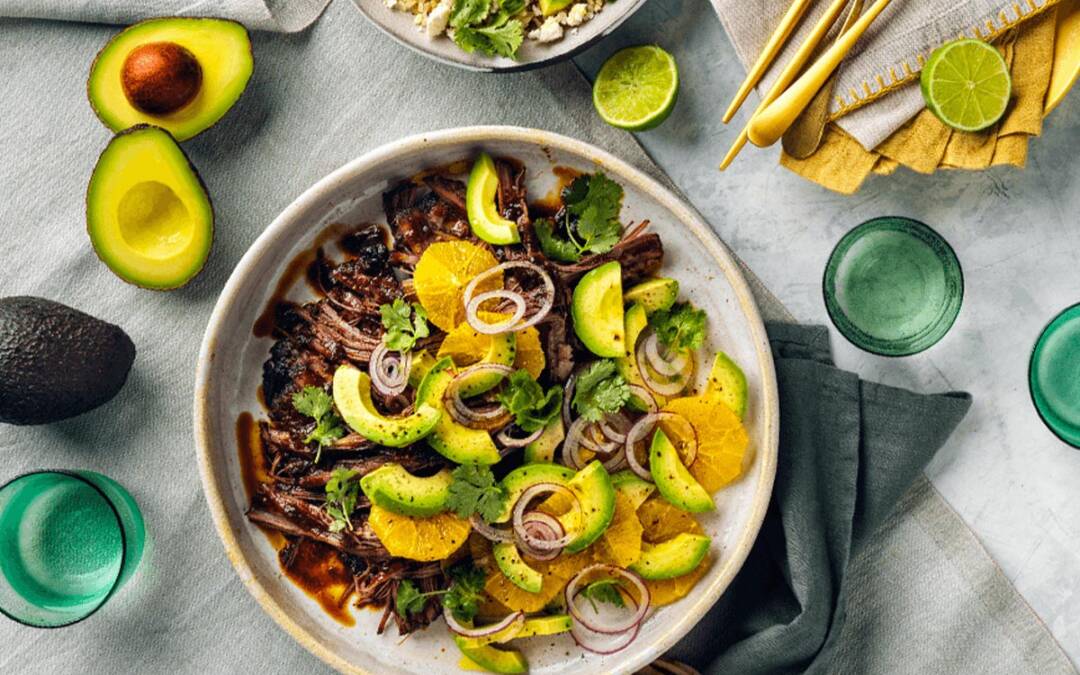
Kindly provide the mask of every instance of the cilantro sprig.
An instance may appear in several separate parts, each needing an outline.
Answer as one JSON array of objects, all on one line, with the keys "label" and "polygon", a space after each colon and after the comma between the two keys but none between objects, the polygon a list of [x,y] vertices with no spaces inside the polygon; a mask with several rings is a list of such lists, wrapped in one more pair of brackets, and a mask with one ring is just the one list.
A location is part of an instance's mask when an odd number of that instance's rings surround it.
[{"label": "cilantro sprig", "polygon": [[575,409],[583,418],[593,422],[598,422],[603,418],[605,413],[615,413],[625,406],[631,395],[628,383],[617,370],[615,362],[609,359],[603,359],[593,363],[577,377],[574,396],[572,402]]},{"label": "cilantro sprig", "polygon": [[334,519],[328,528],[332,532],[339,532],[345,529],[352,530],[351,515],[356,506],[360,490],[360,482],[356,480],[357,472],[353,470],[338,468],[333,471],[330,478],[325,487],[326,499],[325,510]]},{"label": "cilantro sprig", "polygon": [[404,353],[411,350],[415,345],[417,341],[430,335],[430,329],[427,322],[427,314],[423,307],[416,303],[409,304],[400,298],[396,298],[392,304],[382,304],[379,309],[382,324],[385,330],[383,340],[388,349]]},{"label": "cilantro sprig", "polygon": [[706,327],[706,315],[704,311],[696,308],[688,302],[682,302],[676,304],[669,309],[655,312],[649,316],[648,323],[656,334],[660,343],[669,350],[678,351],[697,349],[704,343]]},{"label": "cilantro sprig", "polygon": [[453,581],[448,589],[421,593],[412,580],[404,580],[398,587],[395,602],[395,607],[399,615],[405,617],[422,612],[431,597],[442,596],[441,601],[444,611],[450,611],[458,621],[471,622],[475,617],[484,595],[483,589],[486,577],[483,571],[468,563],[463,563],[451,568],[449,573]]},{"label": "cilantro sprig", "polygon": [[491,0],[455,0],[452,8],[449,22],[452,29],[452,37],[459,47],[468,53],[479,52],[489,56],[502,56],[514,59],[524,39],[524,27],[521,21],[513,17],[521,13],[525,5],[525,0],[497,0],[494,7]]},{"label": "cilantro sprig", "polygon": [[320,462],[322,449],[345,435],[346,431],[342,420],[334,410],[332,397],[321,388],[313,386],[306,386],[301,391],[294,394],[292,398],[293,407],[300,413],[315,420],[315,427],[304,440],[305,444],[313,442],[319,443],[314,462]]},{"label": "cilantro sprig", "polygon": [[519,369],[510,376],[506,384],[496,397],[515,418],[515,424],[525,432],[532,433],[545,427],[560,414],[563,395],[563,387],[554,386],[545,391],[526,369]]},{"label": "cilantro sprig", "polygon": [[600,254],[611,250],[622,236],[622,227],[619,217],[624,193],[622,187],[599,171],[595,174],[579,176],[562,192],[567,220],[562,224],[565,237],[559,232],[558,224],[548,220],[538,220],[534,226],[541,248],[549,258],[562,262],[575,262],[587,253]]},{"label": "cilantro sprig", "polygon": [[621,608],[625,606],[625,602],[619,589],[619,584],[617,580],[613,579],[602,579],[589,584],[582,590],[581,595],[587,599],[595,612],[600,612],[596,603],[601,602],[609,603]]},{"label": "cilantro sprig", "polygon": [[452,482],[449,489],[448,507],[463,518],[469,518],[475,513],[487,522],[491,522],[504,511],[509,496],[506,487],[496,481],[490,467],[477,465],[460,465],[452,471]]}]

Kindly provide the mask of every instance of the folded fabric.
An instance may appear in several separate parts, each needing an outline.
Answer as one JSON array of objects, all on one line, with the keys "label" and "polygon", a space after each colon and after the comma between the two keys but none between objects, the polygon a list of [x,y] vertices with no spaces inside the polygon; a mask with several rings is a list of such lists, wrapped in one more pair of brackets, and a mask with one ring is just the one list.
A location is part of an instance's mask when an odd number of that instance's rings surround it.
[{"label": "folded fabric", "polygon": [[1025,166],[1029,139],[1041,133],[1045,108],[1044,104],[1053,66],[1057,7],[1052,7],[1016,29],[1006,33],[996,42],[1010,68],[1013,84],[1013,99],[1003,119],[987,130],[975,133],[954,131],[945,125],[925,107],[909,121],[871,150],[867,150],[838,123],[829,124],[817,152],[804,159],[797,159],[784,153],[780,157],[783,166],[816,183],[843,194],[853,194],[871,173],[888,175],[901,166],[926,174],[942,169],[980,170],[998,165]]},{"label": "folded fabric", "polygon": [[114,24],[127,24],[149,18],[163,16],[209,16],[235,20],[254,30],[282,32],[296,32],[304,29],[320,16],[330,0],[201,0],[195,3],[188,0],[0,0],[0,17],[31,18]]},{"label": "folded fabric", "polygon": [[[936,47],[959,36],[991,40],[1056,4],[1059,0],[956,0],[946,3],[896,0],[887,7],[849,54],[839,70],[830,111],[839,127],[867,149],[876,146],[914,116],[923,105],[918,89],[903,86],[916,80],[923,62]],[[716,9],[742,63],[746,66],[754,62],[792,0],[763,0],[751,3],[740,0],[711,0]],[[763,91],[769,87],[831,2],[815,2],[762,81],[759,90]],[[888,93],[889,105],[863,107]]]},{"label": "folded fabric", "polygon": [[838,369],[832,364],[826,328],[771,323],[768,328],[775,357],[782,419],[778,470],[771,504],[761,532],[743,568],[721,600],[670,655],[708,673],[828,672],[844,625],[850,564],[920,476],[925,465],[950,435],[972,404],[966,393],[925,395],[860,380],[855,374]]}]

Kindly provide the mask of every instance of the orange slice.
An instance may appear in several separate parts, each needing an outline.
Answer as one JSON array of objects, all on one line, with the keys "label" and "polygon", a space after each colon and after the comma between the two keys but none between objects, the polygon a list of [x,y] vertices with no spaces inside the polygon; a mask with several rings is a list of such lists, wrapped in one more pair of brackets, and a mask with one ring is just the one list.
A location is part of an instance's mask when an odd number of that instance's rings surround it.
[{"label": "orange slice", "polygon": [[[675,398],[664,405],[663,410],[681,415],[691,424],[696,432],[698,444],[696,457],[688,468],[693,477],[711,494],[740,477],[752,458],[752,453],[748,452],[749,438],[740,420],[726,405],[711,400],[703,396]],[[661,422],[664,431],[677,437],[679,432],[678,425]]]},{"label": "orange slice", "polygon": [[[655,496],[649,499],[638,509],[637,514],[643,529],[643,540],[654,545],[682,533],[705,534],[693,515],[672,505],[662,498]],[[658,607],[675,602],[688,594],[708,570],[712,563],[711,556],[706,556],[698,566],[688,574],[668,580],[646,580],[645,582],[650,591],[652,604]]]},{"label": "orange slice", "polygon": [[[421,304],[427,312],[429,320],[444,331],[451,331],[465,320],[464,289],[474,277],[498,264],[491,252],[487,249],[467,241],[436,242],[426,249],[416,266],[413,279],[414,287]],[[502,288],[502,273],[493,276],[478,285],[477,293]]]},{"label": "orange slice", "polygon": [[596,546],[592,547],[598,561],[626,568],[636,562],[641,557],[642,547],[643,527],[636,513],[633,500],[622,492],[616,492],[615,512],[611,522]]},{"label": "orange slice", "polygon": [[422,518],[399,515],[373,504],[368,520],[373,531],[391,555],[418,561],[438,561],[446,559],[465,543],[471,530],[469,522],[448,511],[431,517]]},{"label": "orange slice", "polygon": [[517,351],[513,367],[517,369],[526,369],[534,379],[538,379],[546,366],[546,359],[537,328],[530,327],[516,333]]}]

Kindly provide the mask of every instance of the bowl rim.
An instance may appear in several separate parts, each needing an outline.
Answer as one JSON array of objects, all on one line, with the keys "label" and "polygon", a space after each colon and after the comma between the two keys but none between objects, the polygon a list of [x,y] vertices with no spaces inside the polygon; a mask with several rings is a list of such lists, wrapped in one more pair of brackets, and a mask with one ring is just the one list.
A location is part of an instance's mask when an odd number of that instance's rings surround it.
[{"label": "bowl rim", "polygon": [[411,42],[394,32],[385,22],[374,16],[361,4],[361,0],[351,0],[351,3],[361,15],[382,33],[397,43],[413,52],[440,63],[474,72],[491,73],[512,73],[523,72],[549,66],[574,57],[610,35],[643,6],[647,0],[623,0],[627,4],[617,7],[620,11],[609,25],[593,36],[567,49],[560,48],[565,44],[566,36],[558,42],[544,47],[550,47],[550,55],[530,61],[516,61],[501,57],[476,56],[482,62],[474,64],[467,59],[474,56],[462,51],[459,58],[448,57],[426,48],[421,42]]},{"label": "bowl rim", "polygon": [[411,135],[370,150],[322,178],[289,204],[253,242],[232,272],[219,297],[210,318],[199,351],[193,395],[193,419],[200,478],[216,531],[240,580],[265,612],[298,643],[338,672],[368,675],[369,671],[343,658],[302,626],[279,605],[260,582],[246,558],[230,523],[226,503],[211,462],[211,408],[204,392],[208,391],[217,339],[236,303],[239,289],[271,247],[304,211],[325,201],[324,193],[372,166],[433,148],[477,144],[496,140],[531,144],[588,158],[652,198],[674,216],[673,220],[692,231],[730,283],[747,320],[762,371],[761,409],[763,436],[760,446],[755,448],[756,461],[762,462],[747,523],[735,545],[693,605],[669,625],[657,641],[618,667],[617,671],[633,671],[659,657],[687,634],[719,599],[743,565],[759,533],[770,501],[776,473],[779,437],[779,403],[773,358],[764,325],[749,285],[731,253],[696,212],[670,190],[634,166],[593,145],[552,132],[513,126],[468,126]]}]

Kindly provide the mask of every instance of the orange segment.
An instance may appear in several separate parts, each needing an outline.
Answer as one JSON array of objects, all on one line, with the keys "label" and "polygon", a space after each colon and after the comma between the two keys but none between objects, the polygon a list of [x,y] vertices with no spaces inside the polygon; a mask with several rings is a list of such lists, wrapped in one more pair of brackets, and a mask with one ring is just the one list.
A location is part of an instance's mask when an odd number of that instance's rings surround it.
[{"label": "orange segment", "polygon": [[516,333],[517,345],[517,351],[513,367],[517,369],[526,369],[534,379],[539,378],[546,365],[546,358],[542,347],[538,330],[532,326]]},{"label": "orange segment", "polygon": [[640,558],[642,549],[643,527],[635,511],[635,506],[632,500],[622,492],[616,492],[615,512],[611,523],[600,539],[597,546],[592,547],[599,562],[609,563],[624,568],[628,567]]},{"label": "orange segment", "polygon": [[[651,497],[638,510],[637,514],[643,528],[643,541],[654,544],[667,540],[681,533],[704,534],[703,530],[692,514],[681,510],[659,497]],[[669,604],[686,596],[707,572],[712,563],[710,554],[690,573],[673,579],[656,581],[647,579],[645,582],[650,591],[652,605],[659,606]]]},{"label": "orange segment", "polygon": [[[416,266],[414,274],[414,287],[421,304],[427,312],[429,320],[444,331],[451,331],[465,320],[465,309],[463,301],[464,289],[475,276],[497,265],[497,261],[488,249],[466,241],[451,241],[434,243],[426,249]],[[477,286],[477,293],[502,288],[502,273],[494,275]]]},{"label": "orange segment", "polygon": [[485,590],[494,600],[512,610],[522,610],[528,612],[538,612],[559,596],[571,578],[578,572],[593,562],[593,555],[588,551],[571,555],[564,554],[549,562],[542,562],[525,559],[528,564],[543,575],[542,587],[539,593],[530,593],[513,584],[507,577],[498,572],[489,575],[485,585]]},{"label": "orange segment", "polygon": [[469,522],[449,512],[426,518],[412,517],[396,514],[373,504],[368,520],[371,527],[380,541],[393,556],[419,561],[437,561],[446,559],[465,543],[471,530]]},{"label": "orange segment", "polygon": [[[749,438],[740,420],[727,406],[702,396],[675,398],[662,407],[664,411],[676,413],[688,420],[696,432],[698,442],[697,455],[688,469],[697,481],[711,494],[741,476],[752,457],[752,453],[748,452]],[[678,435],[678,425],[661,422],[666,433]]]}]

